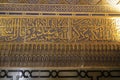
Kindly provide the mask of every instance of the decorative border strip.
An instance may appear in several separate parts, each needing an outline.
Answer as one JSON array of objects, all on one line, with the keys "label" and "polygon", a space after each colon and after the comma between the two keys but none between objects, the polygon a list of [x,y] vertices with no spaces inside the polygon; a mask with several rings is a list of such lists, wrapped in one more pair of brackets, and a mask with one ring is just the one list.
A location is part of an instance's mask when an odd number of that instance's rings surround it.
[{"label": "decorative border strip", "polygon": [[55,12],[19,12],[11,11],[13,12],[9,11],[10,12],[6,11],[2,11],[4,12],[0,12],[0,15],[5,16],[16,16],[14,15],[18,16],[22,16],[20,15],[25,16],[96,16],[100,17],[104,16],[109,17],[115,17],[116,15],[116,17],[120,16],[120,13],[83,13],[77,12],[79,13],[66,12],[68,13],[58,12],[59,13]]},{"label": "decorative border strip", "polygon": [[3,69],[1,70],[0,71],[0,79],[4,79],[4,78],[8,79],[19,80],[20,78],[24,79],[25,78],[30,79],[28,78],[33,79],[39,79],[44,78],[42,79],[49,78],[60,78],[64,79],[69,78],[69,79],[71,78],[75,79],[73,78],[80,78],[84,79],[87,78],[91,80],[99,80],[99,79],[101,80],[101,77],[103,80],[103,78],[107,79],[107,78],[111,79],[109,78],[115,79],[115,78],[119,79],[120,77],[120,69],[113,70],[115,69],[107,70],[109,69],[103,70],[83,70],[85,69],[79,70],[74,69],[72,70],[47,70],[49,69],[43,70],[38,70],[40,69],[35,70],[25,69],[26,70],[16,69],[12,70],[14,69],[9,69],[5,70],[7,69]]},{"label": "decorative border strip", "polygon": [[83,4],[88,5],[94,5],[92,4],[97,5],[103,5],[111,3],[115,2],[114,3],[115,5],[119,5],[120,4],[120,0],[112,0],[114,1],[110,0],[89,0],[91,1],[87,0],[33,0],[35,1],[31,0],[1,0],[0,3],[15,3],[28,4],[67,4],[80,5],[85,5]]},{"label": "decorative border strip", "polygon": [[0,50],[12,50],[13,52],[19,50],[17,51],[22,51],[37,50],[35,51],[40,50],[46,50],[61,51],[95,51],[93,50],[105,52],[109,51],[112,52],[110,51],[115,51],[120,50],[120,44],[118,43],[107,43],[101,42],[103,43],[97,43],[93,44],[93,42],[90,43],[84,42],[77,44],[79,43],[48,43],[50,42],[46,43],[38,43],[40,42],[36,43],[38,42],[32,43],[14,43],[4,42],[6,43],[1,43],[0,46]]},{"label": "decorative border strip", "polygon": [[120,12],[119,9],[120,5],[114,5],[116,6],[108,5],[98,5],[100,6],[92,5],[66,5],[62,4],[64,5],[60,4],[62,5],[58,4],[57,5],[53,5],[39,4],[41,5],[35,4],[37,5],[29,4],[9,4],[5,3],[7,4],[0,4],[0,11],[25,11],[23,12],[30,11],[45,12],[84,12],[88,13],[86,12],[90,13],[88,12],[103,13],[119,13]]},{"label": "decorative border strip", "polygon": [[120,62],[119,64],[120,58],[120,52],[119,54],[120,46],[117,44],[88,44],[90,45],[86,44],[79,45],[75,44],[74,45],[62,44],[23,44],[9,44],[5,43],[7,44],[1,44],[0,47],[0,66],[3,67],[7,66],[10,67],[28,67],[28,66],[32,67],[36,66],[37,67],[41,66],[42,67],[69,67],[76,67],[80,66],[91,67],[100,67],[108,67],[112,66],[111,67],[115,66],[120,67]]}]

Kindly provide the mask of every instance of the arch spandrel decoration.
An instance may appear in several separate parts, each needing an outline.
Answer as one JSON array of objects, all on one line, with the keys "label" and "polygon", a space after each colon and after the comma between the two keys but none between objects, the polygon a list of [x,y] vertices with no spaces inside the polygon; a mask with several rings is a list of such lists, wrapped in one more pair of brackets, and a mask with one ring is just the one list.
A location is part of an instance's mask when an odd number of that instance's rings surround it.
[{"label": "arch spandrel decoration", "polygon": [[31,80],[48,79],[52,80],[57,79],[67,80],[68,79],[77,80],[81,79],[90,80],[102,80],[107,79],[114,80],[120,78],[120,38],[120,0],[0,0],[0,80],[7,80],[11,79],[16,80],[24,80],[29,79]]}]

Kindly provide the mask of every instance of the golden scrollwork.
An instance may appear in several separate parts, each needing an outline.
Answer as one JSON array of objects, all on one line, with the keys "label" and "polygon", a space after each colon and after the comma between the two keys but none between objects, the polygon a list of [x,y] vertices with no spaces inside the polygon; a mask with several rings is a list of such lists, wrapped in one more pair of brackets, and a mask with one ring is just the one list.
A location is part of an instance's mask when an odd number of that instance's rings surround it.
[{"label": "golden scrollwork", "polygon": [[108,41],[113,41],[119,42],[120,40],[119,30],[120,32],[119,23],[119,18],[111,18],[105,17],[107,18],[99,17],[100,18],[93,17],[87,16],[89,17],[74,17],[76,16],[70,17],[63,17],[59,16],[53,17],[25,17],[27,16],[23,17],[11,16],[13,17],[1,17],[0,23],[1,29],[1,41],[12,41],[25,42],[38,41],[43,42],[41,41],[48,42],[73,42],[96,41],[103,41],[101,42]]}]

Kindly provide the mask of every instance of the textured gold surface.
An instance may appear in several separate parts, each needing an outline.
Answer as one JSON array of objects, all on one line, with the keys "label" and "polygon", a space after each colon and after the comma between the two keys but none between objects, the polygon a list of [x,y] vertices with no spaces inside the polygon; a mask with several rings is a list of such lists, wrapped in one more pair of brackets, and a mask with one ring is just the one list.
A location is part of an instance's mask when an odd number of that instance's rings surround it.
[{"label": "textured gold surface", "polygon": [[[0,27],[1,25],[0,32],[0,39],[1,45],[0,43],[1,51],[1,66],[29,66],[29,67],[34,65],[35,67],[42,66],[50,67],[54,66],[59,67],[63,66],[70,67],[74,66],[79,67],[83,66],[88,67],[94,66],[103,67],[113,67],[117,66],[116,67],[120,66],[120,64],[118,63],[120,55],[119,54],[120,47],[119,43],[120,39],[120,32],[119,28],[120,26],[119,21],[120,21],[119,17],[112,17],[106,16],[108,17],[100,16],[102,17],[96,16],[59,16],[61,15],[53,16],[46,16],[43,15],[39,16],[6,16],[0,17]],[[16,57],[15,59],[13,58]]]},{"label": "textured gold surface", "polygon": [[[119,15],[120,9],[119,0],[92,0],[91,2],[86,0],[61,0],[53,0],[55,1],[49,0],[37,0],[32,2],[32,0],[21,0],[17,1],[13,0],[14,1],[6,0],[1,0],[0,7],[0,43],[1,41],[0,48],[0,57],[1,55],[0,63],[1,61],[0,66],[7,66],[22,67],[26,66],[27,67],[32,67],[33,65],[37,67],[75,67],[73,66],[79,67],[83,66],[88,67],[116,67],[120,66],[119,62],[120,52],[119,53],[120,47],[120,13]],[[64,5],[67,4],[69,5]]]},{"label": "textured gold surface", "polygon": [[[120,0],[0,0],[0,68],[0,80],[14,79],[9,76],[13,74],[17,75],[21,75],[17,73],[21,73],[23,75],[20,80],[27,80],[23,78],[27,77],[31,79],[35,75],[42,74],[45,73],[44,77],[50,79],[51,77],[55,79],[59,78],[63,78],[65,80],[68,78],[79,80],[79,79],[83,78],[86,80],[99,80],[99,78],[109,78],[110,80],[114,80],[113,78],[119,80],[120,76],[120,46]],[[43,78],[43,76],[39,75],[40,76],[34,80],[37,80]],[[32,75],[32,67],[36,70],[33,70],[34,73]],[[19,80],[20,79],[15,76],[15,80]],[[51,76],[46,76],[49,74]]]}]

